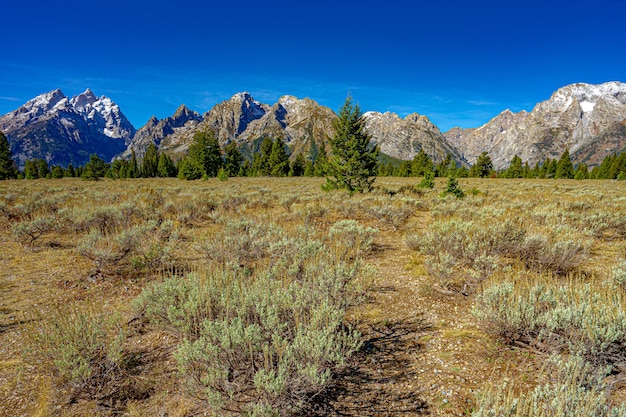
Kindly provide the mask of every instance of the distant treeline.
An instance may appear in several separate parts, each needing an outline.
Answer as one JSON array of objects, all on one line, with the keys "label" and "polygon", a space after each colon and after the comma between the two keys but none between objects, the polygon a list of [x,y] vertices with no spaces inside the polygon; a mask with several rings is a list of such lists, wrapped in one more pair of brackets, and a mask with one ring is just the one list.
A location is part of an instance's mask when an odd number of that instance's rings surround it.
[{"label": "distant treeline", "polygon": [[[240,176],[260,176],[283,177],[292,176],[323,177],[328,175],[326,148],[313,145],[307,154],[300,153],[290,160],[290,151],[282,139],[264,138],[257,152],[253,152],[252,159],[245,158],[234,141],[222,149],[211,131],[196,133],[186,157],[174,161],[167,153],[159,152],[154,142],[149,145],[143,157],[138,159],[133,150],[130,160],[120,159],[107,163],[94,153],[85,165],[75,167],[70,164],[66,168],[56,165],[51,166],[43,159],[27,160],[23,171],[18,171],[12,161],[7,139],[0,133],[0,179],[11,178],[23,178],[27,179],[77,177],[88,179],[96,179],[104,177],[116,179],[129,178],[173,177],[190,180],[213,177],[225,178]],[[626,153],[607,156],[601,164],[590,169],[583,163],[574,166],[570,158],[569,151],[565,150],[559,159],[549,159],[531,166],[515,155],[506,170],[494,170],[489,154],[484,151],[470,168],[458,165],[449,154],[442,162],[436,163],[421,149],[412,161],[390,162],[379,162],[377,176],[422,177],[431,172],[436,177],[512,178],[599,179],[617,179],[622,180],[626,178]]]}]

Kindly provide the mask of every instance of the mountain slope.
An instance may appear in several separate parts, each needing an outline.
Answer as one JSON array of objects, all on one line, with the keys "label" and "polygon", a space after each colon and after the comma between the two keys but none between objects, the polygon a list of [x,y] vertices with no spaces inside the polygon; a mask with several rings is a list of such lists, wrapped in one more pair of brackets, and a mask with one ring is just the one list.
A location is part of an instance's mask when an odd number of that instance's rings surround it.
[{"label": "mountain slope", "polygon": [[0,130],[4,132],[9,141],[14,158],[21,169],[27,159],[41,158],[46,160],[49,164],[67,166],[68,164],[81,165],[89,160],[89,155],[94,153],[107,160],[125,149],[135,133],[135,129],[115,103],[105,96],[98,98],[88,88],[84,93],[69,99],[58,89],[36,97],[14,111],[0,117]]},{"label": "mountain slope", "polygon": [[[334,134],[332,123],[337,117],[333,111],[308,98],[302,99],[287,95],[280,97],[276,104],[269,105],[258,102],[247,92],[236,94],[229,99],[219,103],[204,115],[202,122],[192,125],[186,131],[176,131],[161,138],[161,149],[174,152],[185,152],[191,142],[195,131],[206,129],[213,130],[222,145],[235,141],[248,155],[257,150],[262,138],[266,137],[283,139],[290,148],[293,155],[305,153],[320,146],[327,146],[328,141]],[[364,114],[367,128],[372,136],[372,142],[380,146],[382,152],[399,159],[412,159],[422,147],[435,161],[441,161],[449,152],[459,162],[464,162],[460,154],[448,144],[438,128],[429,121],[425,116],[411,115],[402,120],[396,114],[369,112]],[[145,146],[142,150],[135,149],[138,156],[144,152],[149,142],[132,141],[139,146]],[[130,155],[129,150],[124,154]]]},{"label": "mountain slope", "polygon": [[202,116],[198,113],[189,109],[185,105],[181,105],[176,111],[173,116],[160,120],[153,116],[144,126],[137,131],[127,148],[121,156],[124,158],[130,158],[132,149],[138,158],[142,158],[150,143],[154,143],[160,150],[177,152],[176,145],[167,142],[166,138],[170,138],[176,135],[191,139],[192,132],[194,132],[196,127],[202,120]]},{"label": "mountain slope", "polygon": [[[614,82],[597,85],[579,83],[566,86],[556,91],[548,100],[538,103],[530,113],[525,112],[513,113],[507,110],[497,116],[486,124],[476,129],[453,129],[443,134],[472,164],[482,151],[488,152],[496,169],[505,168],[515,154],[532,164],[543,161],[547,158],[558,158],[567,147],[575,162],[601,160],[601,156],[593,153],[611,154],[624,147],[626,139],[618,125],[626,118],[626,84]],[[603,140],[608,148],[602,146]]]},{"label": "mountain slope", "polygon": [[368,132],[372,135],[372,141],[378,145],[382,153],[403,160],[411,160],[422,149],[437,163],[445,159],[447,154],[451,154],[455,161],[465,164],[464,159],[456,149],[449,144],[440,131],[427,117],[416,114],[411,114],[402,119],[395,113],[366,112],[364,115]]}]

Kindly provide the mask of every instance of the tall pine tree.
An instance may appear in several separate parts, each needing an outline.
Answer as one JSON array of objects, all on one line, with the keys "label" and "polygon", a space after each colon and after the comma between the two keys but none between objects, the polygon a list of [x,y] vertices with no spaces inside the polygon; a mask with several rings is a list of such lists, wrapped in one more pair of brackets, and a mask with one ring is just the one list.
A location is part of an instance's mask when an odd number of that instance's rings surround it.
[{"label": "tall pine tree", "polygon": [[570,179],[574,178],[575,173],[573,164],[570,158],[569,150],[567,148],[561,156],[558,162],[556,167],[555,178],[558,179]]},{"label": "tall pine tree", "polygon": [[12,179],[16,177],[16,171],[14,163],[12,159],[12,154],[10,148],[8,140],[4,134],[0,130],[0,180],[8,179]]},{"label": "tall pine tree", "polygon": [[156,145],[152,141],[146,150],[146,152],[142,161],[142,166],[141,171],[142,177],[151,178],[157,177],[158,173],[159,153]]},{"label": "tall pine tree", "polygon": [[335,130],[335,135],[330,141],[332,151],[328,161],[328,170],[329,176],[323,189],[347,189],[349,193],[371,190],[377,171],[379,149],[375,146],[370,146],[370,136],[365,129],[365,121],[358,105],[353,104],[350,95],[339,111],[338,118],[333,121],[333,126]]},{"label": "tall pine tree", "polygon": [[268,159],[268,164],[271,176],[279,177],[283,177],[288,175],[290,166],[289,163],[289,157],[287,153],[285,144],[281,138],[277,138],[273,143],[271,152]]}]

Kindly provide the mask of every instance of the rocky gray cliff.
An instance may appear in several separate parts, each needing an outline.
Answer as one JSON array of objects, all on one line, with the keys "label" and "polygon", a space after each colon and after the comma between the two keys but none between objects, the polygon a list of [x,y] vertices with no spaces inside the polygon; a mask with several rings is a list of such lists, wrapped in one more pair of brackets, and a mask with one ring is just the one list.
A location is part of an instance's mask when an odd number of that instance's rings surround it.
[{"label": "rocky gray cliff", "polygon": [[292,148],[292,152],[308,151],[311,141],[321,145],[326,142],[328,135],[332,135],[332,120],[336,117],[332,111],[307,98],[301,100],[291,96],[283,96],[272,106],[258,102],[248,92],[236,94],[229,99],[217,104],[204,115],[202,122],[195,126],[188,132],[176,132],[163,139],[164,149],[169,149],[175,152],[184,152],[191,142],[195,131],[209,129],[213,131],[222,146],[234,141],[251,152],[260,143],[260,139],[266,137],[283,139]]},{"label": "rocky gray cliff", "polygon": [[36,97],[17,109],[0,117],[0,131],[4,132],[9,141],[14,158],[21,169],[27,159],[42,158],[52,165],[82,165],[88,161],[90,154],[97,154],[105,160],[109,160],[127,147],[136,130],[121,111],[118,105],[105,96],[98,98],[88,89],[83,93],[70,99],[57,89]]},{"label": "rocky gray cliff", "polygon": [[[249,93],[237,93],[229,99],[218,104],[205,114],[201,123],[192,126],[184,132],[176,132],[162,137],[161,146],[163,150],[175,152],[185,152],[192,140],[194,131],[212,129],[222,145],[235,141],[249,154],[254,151],[263,137],[282,138],[291,149],[293,155],[303,152],[308,153],[312,146],[327,146],[328,141],[334,134],[332,123],[337,117],[333,111],[308,98],[301,99],[287,95],[282,97],[272,106],[256,101]],[[380,146],[382,153],[401,159],[412,159],[422,147],[435,161],[441,161],[449,152],[459,162],[463,162],[461,155],[448,144],[438,128],[425,117],[415,114],[402,119],[394,114],[369,112],[364,114],[367,128],[372,136],[372,142]],[[146,148],[149,142],[143,142]],[[136,150],[138,155],[144,152]]]},{"label": "rocky gray cliff", "polygon": [[515,154],[531,164],[542,161],[548,158],[558,158],[567,147],[575,162],[585,161],[592,164],[597,164],[605,156],[621,150],[626,143],[626,139],[621,128],[626,120],[626,84],[618,82],[610,82],[598,85],[580,83],[566,86],[557,90],[548,100],[538,103],[531,112],[512,113],[508,109],[494,118],[486,124],[476,129],[452,129],[444,134],[448,141],[459,150],[470,163],[474,162],[479,154],[484,151],[488,152],[496,169],[506,168]]},{"label": "rocky gray cliff", "polygon": [[402,160],[411,160],[422,149],[436,163],[444,160],[447,154],[452,155],[453,159],[466,166],[466,162],[458,151],[448,143],[440,131],[427,117],[414,113],[407,116],[403,119],[394,113],[365,112],[364,116],[366,121],[366,127],[374,142],[380,147],[381,152]]},{"label": "rocky gray cliff", "polygon": [[203,120],[200,114],[187,108],[185,105],[181,105],[172,116],[159,120],[153,116],[143,127],[138,130],[121,157],[126,158],[130,158],[132,150],[134,150],[138,158],[142,158],[146,150],[150,143],[154,143],[159,149],[169,152],[183,152],[184,150],[177,150],[176,145],[168,142],[165,138],[171,138],[176,135],[183,138],[189,139],[184,142],[188,142],[195,131],[198,124]]}]

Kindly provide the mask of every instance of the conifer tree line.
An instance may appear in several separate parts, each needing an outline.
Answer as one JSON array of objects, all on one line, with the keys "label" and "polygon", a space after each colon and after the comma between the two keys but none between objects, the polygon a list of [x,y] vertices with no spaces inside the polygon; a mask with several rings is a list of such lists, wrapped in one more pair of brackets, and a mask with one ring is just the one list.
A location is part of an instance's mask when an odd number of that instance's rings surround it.
[{"label": "conifer tree line", "polygon": [[[290,158],[290,150],[282,139],[263,138],[258,151],[253,153],[252,159],[245,158],[235,142],[228,143],[222,150],[212,131],[197,132],[186,156],[175,161],[165,152],[160,152],[154,143],[150,143],[143,157],[138,159],[133,149],[130,160],[117,159],[108,164],[94,153],[84,166],[69,166],[49,165],[45,159],[26,160],[23,171],[17,170],[6,136],[0,132],[0,180],[22,178],[26,179],[76,177],[95,179],[106,177],[115,179],[128,178],[176,177],[190,180],[210,177],[261,176],[283,177],[292,176],[324,177],[335,174],[342,164],[350,160],[344,154],[343,161],[337,165],[337,158],[332,152],[330,160],[325,146],[312,142],[308,153],[298,153],[294,158]],[[359,152],[369,158],[368,167],[371,176],[423,177],[428,174],[437,177],[447,177],[555,179],[626,179],[626,152],[607,156],[601,163],[591,169],[584,163],[573,165],[567,148],[557,160],[548,158],[531,166],[517,155],[513,157],[507,169],[495,170],[488,154],[484,151],[469,169],[456,163],[450,154],[436,165],[422,148],[411,161],[403,161],[396,165],[391,162],[382,163],[371,159],[374,149],[368,149],[364,146]],[[367,143],[371,138],[365,134],[361,139]],[[338,148],[331,143],[331,151]],[[355,117],[355,113],[344,116]],[[346,109],[354,111],[354,107]]]}]

